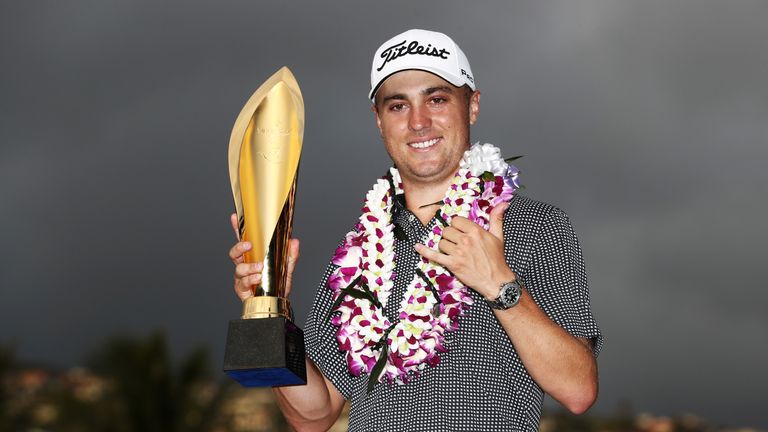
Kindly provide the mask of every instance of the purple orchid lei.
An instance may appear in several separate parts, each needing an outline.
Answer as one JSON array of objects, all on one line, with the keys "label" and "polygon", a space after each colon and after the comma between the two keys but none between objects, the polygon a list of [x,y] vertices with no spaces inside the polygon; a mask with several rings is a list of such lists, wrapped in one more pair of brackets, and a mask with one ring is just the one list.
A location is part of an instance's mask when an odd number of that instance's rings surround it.
[{"label": "purple orchid lei", "polygon": [[[405,290],[397,318],[392,323],[384,314],[395,276],[394,227],[392,220],[392,205],[395,195],[403,192],[398,170],[392,167],[388,176],[379,180],[368,193],[359,221],[353,230],[346,234],[343,244],[337,249],[332,261],[337,267],[329,277],[327,285],[333,292],[334,304],[331,309],[331,323],[338,328],[336,337],[340,350],[345,351],[348,368],[352,376],[369,375],[369,392],[377,382],[406,383],[428,365],[433,367],[440,362],[440,353],[447,352],[444,343],[445,333],[457,329],[459,317],[465,314],[472,302],[468,289],[445,268],[422,257],[417,264],[416,274]],[[504,161],[498,148],[490,144],[477,143],[465,152],[457,172],[436,214],[439,221],[425,241],[427,247],[437,249],[443,230],[455,215],[466,217],[487,230],[489,226],[489,213],[500,203],[509,201],[518,187],[518,170]]]}]

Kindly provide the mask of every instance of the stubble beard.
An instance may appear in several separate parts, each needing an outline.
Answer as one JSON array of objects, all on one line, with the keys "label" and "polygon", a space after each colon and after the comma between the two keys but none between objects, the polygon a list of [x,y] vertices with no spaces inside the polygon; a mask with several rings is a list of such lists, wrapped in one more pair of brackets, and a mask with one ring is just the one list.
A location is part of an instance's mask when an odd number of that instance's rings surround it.
[{"label": "stubble beard", "polygon": [[[402,180],[414,186],[424,188],[440,188],[447,187],[455,175],[459,168],[459,163],[464,152],[469,146],[468,141],[457,157],[451,154],[442,157],[443,163],[438,162],[422,168],[418,166],[410,167],[406,164],[403,166],[397,166],[400,172]],[[448,167],[444,166],[449,163],[454,166]]]}]

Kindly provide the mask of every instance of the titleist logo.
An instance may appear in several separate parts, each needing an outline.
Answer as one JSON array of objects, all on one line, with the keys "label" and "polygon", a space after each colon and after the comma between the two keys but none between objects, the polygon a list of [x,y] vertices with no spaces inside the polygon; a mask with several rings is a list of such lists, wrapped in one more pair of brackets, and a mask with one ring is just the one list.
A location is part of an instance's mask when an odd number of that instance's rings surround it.
[{"label": "titleist logo", "polygon": [[447,50],[434,47],[430,44],[426,46],[420,45],[418,41],[412,41],[406,45],[407,40],[394,45],[383,50],[380,57],[384,59],[382,63],[377,69],[377,71],[381,71],[387,63],[400,57],[411,54],[416,55],[424,55],[438,57],[446,60],[450,54]]}]

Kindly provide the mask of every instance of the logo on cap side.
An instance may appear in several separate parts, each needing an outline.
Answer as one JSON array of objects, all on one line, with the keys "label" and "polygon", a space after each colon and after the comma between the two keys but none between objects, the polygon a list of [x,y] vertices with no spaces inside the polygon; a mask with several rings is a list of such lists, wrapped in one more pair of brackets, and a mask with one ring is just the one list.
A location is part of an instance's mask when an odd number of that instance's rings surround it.
[{"label": "logo on cap side", "polygon": [[474,84],[474,80],[473,77],[468,74],[465,69],[461,69],[461,75],[466,77],[468,80]]},{"label": "logo on cap side", "polygon": [[425,55],[447,59],[450,54],[450,52],[445,49],[439,49],[429,44],[426,46],[421,45],[418,41],[412,41],[406,45],[407,40],[384,49],[379,56],[385,60],[382,63],[377,69],[377,71],[381,71],[387,63],[400,57],[407,55]]}]

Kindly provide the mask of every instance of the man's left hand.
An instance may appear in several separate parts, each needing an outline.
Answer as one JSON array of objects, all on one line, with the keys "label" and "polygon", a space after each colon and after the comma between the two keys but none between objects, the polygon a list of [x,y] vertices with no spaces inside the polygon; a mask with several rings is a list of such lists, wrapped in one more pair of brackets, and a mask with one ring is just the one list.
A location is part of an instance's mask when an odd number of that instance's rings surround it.
[{"label": "man's left hand", "polygon": [[451,225],[443,229],[442,238],[438,245],[438,251],[431,249],[424,245],[416,244],[417,252],[428,259],[445,267],[465,285],[472,288],[489,300],[494,300],[498,296],[501,284],[515,279],[515,274],[508,266],[504,257],[503,232],[503,215],[509,204],[505,202],[495,207],[490,214],[490,226],[488,231],[466,218],[457,216],[451,218]]}]

